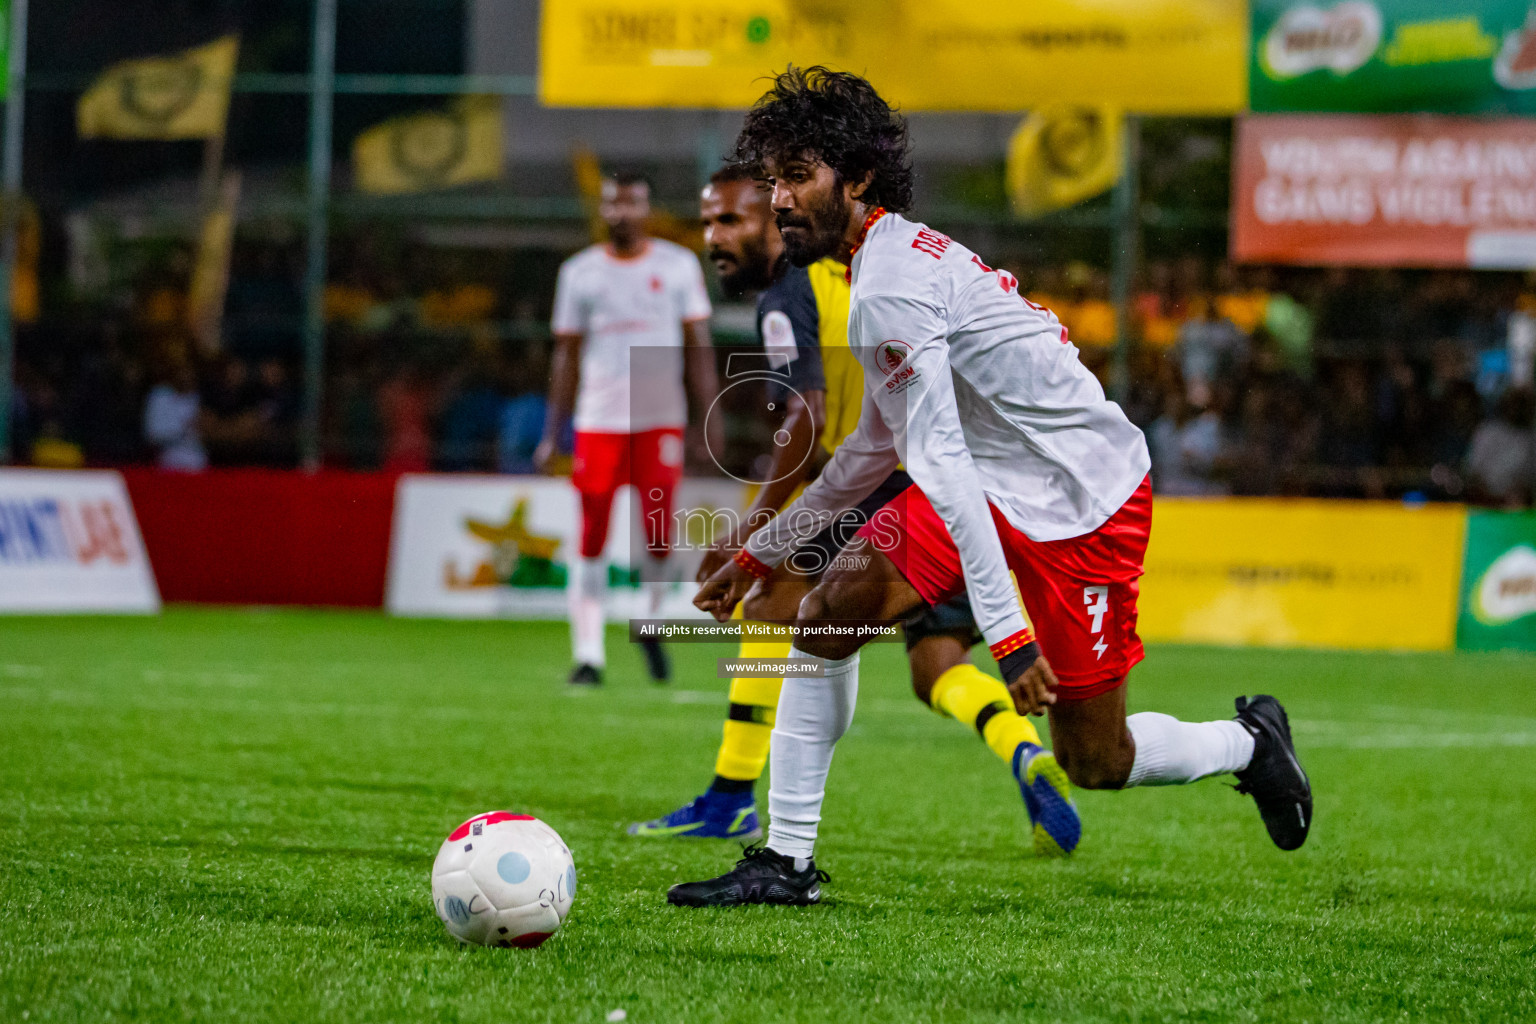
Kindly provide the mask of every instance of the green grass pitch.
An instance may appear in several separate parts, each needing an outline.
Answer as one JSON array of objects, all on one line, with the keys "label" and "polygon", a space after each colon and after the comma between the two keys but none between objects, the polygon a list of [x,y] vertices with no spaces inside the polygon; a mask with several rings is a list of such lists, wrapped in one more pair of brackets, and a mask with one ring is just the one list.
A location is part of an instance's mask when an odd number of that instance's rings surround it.
[{"label": "green grass pitch", "polygon": [[[712,646],[674,647],[678,680],[666,689],[642,681],[639,657],[612,634],[610,682],[600,693],[568,692],[563,625],[392,621],[375,615],[173,609],[159,619],[6,619],[0,630],[0,1021],[599,1021],[622,1007],[629,1022],[946,1021],[1531,1021],[1536,1005],[1536,657],[1395,655],[1156,648],[1132,677],[1131,705],[1197,719],[1229,716],[1234,694],[1272,691],[1286,700],[1316,793],[1316,828],[1299,854],[1273,849],[1251,804],[1213,779],[1186,788],[1079,794],[1086,838],[1070,862],[1032,860],[1022,807],[1006,769],[968,732],[912,700],[899,645],[867,648],[859,714],[834,763],[818,860],[834,877],[821,907],[695,911],[666,906],[665,887],[729,867],[736,849],[723,841],[634,841],[621,828],[691,798],[709,778],[725,697]],[[503,807],[532,812],[555,825],[575,852],[580,886],[567,927],[539,951],[459,949],[432,915],[429,864],[447,830],[471,813]]]}]

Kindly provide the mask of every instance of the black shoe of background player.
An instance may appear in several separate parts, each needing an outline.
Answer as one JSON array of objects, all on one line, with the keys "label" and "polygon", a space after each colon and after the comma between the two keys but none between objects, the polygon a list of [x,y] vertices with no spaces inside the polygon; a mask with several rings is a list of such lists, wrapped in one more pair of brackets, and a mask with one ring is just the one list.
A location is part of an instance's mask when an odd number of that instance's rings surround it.
[{"label": "black shoe of background player", "polygon": [[568,678],[568,684],[582,686],[598,686],[602,684],[602,676],[600,670],[594,665],[584,663],[578,665],[573,669]]},{"label": "black shoe of background player", "polygon": [[639,641],[646,661],[647,669],[652,680],[658,683],[667,683],[670,678],[670,662],[661,642],[655,639],[647,639]]},{"label": "black shoe of background player", "polygon": [[1261,695],[1251,698],[1236,698],[1236,720],[1253,735],[1255,743],[1253,756],[1248,767],[1235,773],[1239,781],[1238,792],[1253,796],[1272,840],[1281,850],[1295,850],[1305,843],[1312,820],[1313,806],[1310,783],[1297,758],[1283,706],[1272,696]]},{"label": "black shoe of background player", "polygon": [[795,870],[792,859],[761,845],[746,847],[743,857],[732,870],[714,879],[675,885],[667,892],[668,902],[674,905],[695,907],[714,906],[729,906],[758,903],[797,906],[815,904],[821,900],[821,883],[830,881],[830,876],[816,868],[813,861],[802,871]]}]

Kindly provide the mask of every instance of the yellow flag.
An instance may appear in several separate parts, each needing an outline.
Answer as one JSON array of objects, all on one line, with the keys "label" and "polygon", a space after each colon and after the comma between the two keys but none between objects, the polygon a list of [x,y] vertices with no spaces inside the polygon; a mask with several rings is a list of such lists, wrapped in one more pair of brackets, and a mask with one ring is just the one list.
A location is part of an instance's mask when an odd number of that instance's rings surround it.
[{"label": "yellow flag", "polygon": [[82,138],[149,139],[191,139],[218,136],[225,131],[232,80],[236,71],[239,37],[231,35],[173,56],[127,61],[110,68],[80,99],[77,108],[77,129]]},{"label": "yellow flag", "polygon": [[589,230],[593,241],[601,241],[606,235],[606,227],[599,213],[603,173],[597,156],[585,146],[579,145],[573,149],[571,157],[573,175],[581,202],[589,223]]},{"label": "yellow flag", "polygon": [[28,199],[22,198],[16,221],[16,254],[11,287],[12,317],[16,323],[33,323],[38,320],[40,308],[39,265],[41,242],[40,218],[36,206]]},{"label": "yellow flag", "polygon": [[467,96],[445,108],[394,118],[369,128],[354,140],[353,156],[356,185],[362,191],[377,194],[402,194],[442,188],[478,181],[499,180],[504,162],[502,115],[503,102],[496,96]]},{"label": "yellow flag", "polygon": [[221,324],[228,286],[242,176],[239,170],[226,172],[215,203],[205,214],[199,233],[196,258],[189,286],[186,311],[187,325],[205,355],[217,353],[221,346]]},{"label": "yellow flag", "polygon": [[1006,187],[1015,213],[1030,218],[1076,204],[1110,189],[1118,180],[1122,162],[1121,115],[1113,108],[1053,106],[1032,112],[1020,125],[1010,141],[1007,154]]}]

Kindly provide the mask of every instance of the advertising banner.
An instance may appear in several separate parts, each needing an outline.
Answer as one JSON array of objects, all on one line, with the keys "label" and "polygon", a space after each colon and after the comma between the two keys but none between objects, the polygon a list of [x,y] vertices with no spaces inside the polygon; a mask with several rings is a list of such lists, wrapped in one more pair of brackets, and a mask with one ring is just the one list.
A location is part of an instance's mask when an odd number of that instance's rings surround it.
[{"label": "advertising banner", "polygon": [[978,4],[949,0],[890,0],[876,5],[860,0],[769,0],[745,7],[727,0],[574,0],[542,5],[540,100],[555,106],[746,108],[766,89],[765,77],[790,65],[823,64],[864,74],[904,110],[1019,111],[1047,103],[1112,106],[1133,113],[1233,113],[1246,103],[1247,8],[1241,0],[1042,0],[1026,4]]},{"label": "advertising banner", "polygon": [[1469,515],[1457,639],[1458,647],[1475,650],[1520,649],[1536,651],[1536,513],[1477,512]]},{"label": "advertising banner", "polygon": [[1299,0],[1254,0],[1250,83],[1253,111],[1504,113],[1536,113],[1536,18],[1527,0],[1344,0],[1334,3]]},{"label": "advertising banner", "polygon": [[1279,263],[1504,268],[1536,268],[1536,120],[1392,116],[1251,116],[1238,121],[1234,169],[1231,247],[1234,260]]},{"label": "advertising banner", "polygon": [[1140,633],[1146,640],[1267,646],[1366,649],[1445,650],[1453,647],[1466,512],[1458,506],[1405,507],[1380,502],[1158,499],[1140,602]]},{"label": "advertising banner", "polygon": [[[397,485],[385,607],[395,615],[478,618],[565,618],[568,568],[576,556],[580,514],[578,496],[566,479],[451,475],[405,475]],[[745,506],[743,485],[720,481],[685,481],[679,489],[673,521],[674,569],[679,579],[691,581],[704,547],[716,527],[715,513]],[[610,613],[618,618],[645,614],[634,580],[644,542],[632,489],[622,487],[614,504],[608,543],[604,553],[610,567]],[[686,617],[698,614],[691,606],[692,584],[676,586],[659,616]]]},{"label": "advertising banner", "polygon": [[31,612],[158,612],[161,600],[123,481],[116,472],[0,469],[0,613]]}]

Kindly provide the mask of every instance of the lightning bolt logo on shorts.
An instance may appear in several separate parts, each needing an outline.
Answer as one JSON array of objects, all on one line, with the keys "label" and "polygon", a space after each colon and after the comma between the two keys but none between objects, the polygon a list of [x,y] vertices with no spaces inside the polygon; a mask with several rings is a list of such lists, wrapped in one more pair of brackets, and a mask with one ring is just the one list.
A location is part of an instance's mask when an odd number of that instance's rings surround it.
[{"label": "lightning bolt logo on shorts", "polygon": [[1098,635],[1097,642],[1092,646],[1100,660],[1108,645],[1103,635],[1103,621],[1109,607],[1107,586],[1091,586],[1084,588],[1083,596],[1087,614],[1092,617],[1090,632]]}]

